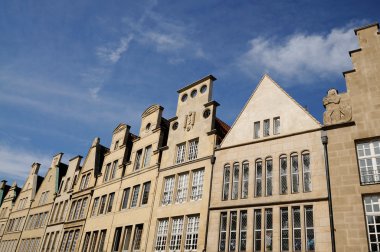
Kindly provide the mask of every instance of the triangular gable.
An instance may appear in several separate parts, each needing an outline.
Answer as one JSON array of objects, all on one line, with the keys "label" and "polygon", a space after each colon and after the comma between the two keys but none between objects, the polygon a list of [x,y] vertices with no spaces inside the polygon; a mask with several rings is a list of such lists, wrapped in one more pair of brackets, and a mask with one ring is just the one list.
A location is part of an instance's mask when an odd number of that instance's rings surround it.
[{"label": "triangular gable", "polygon": [[[281,126],[280,127],[280,134],[275,136],[285,135],[304,131],[321,127],[320,123],[301,106],[290,96],[275,82],[267,75],[264,75],[263,77],[233,124],[230,130],[221,144],[221,147],[231,146],[244,143],[273,137],[273,118],[280,117]],[[263,120],[270,119],[270,135],[267,137],[263,137],[262,131],[263,127]],[[260,121],[260,135],[259,139],[254,139],[254,122]]]}]

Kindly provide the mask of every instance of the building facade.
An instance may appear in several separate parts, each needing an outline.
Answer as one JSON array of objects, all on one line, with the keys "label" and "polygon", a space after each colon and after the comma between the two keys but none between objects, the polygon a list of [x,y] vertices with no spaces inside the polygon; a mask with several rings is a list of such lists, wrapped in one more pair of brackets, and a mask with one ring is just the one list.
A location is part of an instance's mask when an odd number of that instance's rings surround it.
[{"label": "building facade", "polygon": [[177,110],[175,116],[168,120],[163,117],[164,108],[159,105],[151,105],[142,114],[140,128],[137,135],[132,134],[128,125],[121,122],[113,131],[109,148],[102,145],[96,136],[83,161],[81,155],[70,159],[68,165],[61,162],[63,153],[56,154],[44,178],[38,175],[40,164],[34,163],[22,189],[15,183],[8,187],[4,181],[0,185],[0,251],[10,252],[21,251],[119,252],[136,251],[142,252],[159,251],[322,251],[380,251],[380,100],[380,47],[379,24],[373,24],[355,30],[361,48],[350,52],[354,69],[344,73],[347,85],[347,93],[340,93],[335,89],[330,89],[322,100],[326,110],[321,124],[282,89],[270,76],[264,75],[231,127],[217,117],[218,103],[212,99],[215,76],[209,75],[178,90]]}]

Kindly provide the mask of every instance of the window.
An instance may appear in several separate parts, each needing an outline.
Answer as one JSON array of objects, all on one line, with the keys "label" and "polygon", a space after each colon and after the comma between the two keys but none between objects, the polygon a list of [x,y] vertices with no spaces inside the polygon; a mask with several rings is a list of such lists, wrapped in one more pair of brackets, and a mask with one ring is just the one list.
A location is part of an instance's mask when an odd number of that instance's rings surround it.
[{"label": "window", "polygon": [[135,170],[139,170],[141,167],[140,168],[141,164],[141,160],[142,152],[143,150],[141,149],[136,152],[135,163]]},{"label": "window", "polygon": [[302,247],[301,233],[301,221],[300,208],[298,207],[294,207],[292,208],[293,214],[293,249],[296,251],[301,251]]},{"label": "window", "polygon": [[151,182],[147,182],[143,184],[143,191],[141,205],[147,204],[148,203],[150,188]]},{"label": "window", "polygon": [[137,206],[138,198],[139,193],[140,185],[137,185],[133,187],[133,191],[132,196],[131,205],[130,207],[132,208]]},{"label": "window", "polygon": [[261,218],[262,220],[261,213],[261,209],[255,209],[254,212],[254,251],[261,251]]},{"label": "window", "polygon": [[223,193],[222,200],[228,200],[229,194],[230,176],[230,166],[231,165],[227,164],[224,166],[224,170],[223,187]]},{"label": "window", "polygon": [[280,194],[287,194],[287,158],[284,154],[283,156],[280,156],[280,190]]},{"label": "window", "polygon": [[305,233],[306,239],[306,251],[313,251],[315,250],[314,235],[313,213],[313,207],[311,206],[306,206],[305,209],[305,221],[306,235]]},{"label": "window", "polygon": [[121,209],[126,209],[128,205],[128,201],[130,190],[130,188],[127,188],[123,190],[123,194],[122,198]]},{"label": "window", "polygon": [[116,174],[116,172],[118,165],[118,160],[117,160],[113,162],[112,168],[110,174],[110,178],[108,179],[114,179]]},{"label": "window", "polygon": [[229,245],[229,251],[235,251],[236,249],[236,241],[237,219],[237,212],[235,211],[231,211],[230,216],[230,235],[229,240],[230,238]]},{"label": "window", "polygon": [[176,163],[179,164],[179,163],[183,163],[185,160],[185,143],[184,143],[177,145],[177,146]]},{"label": "window", "polygon": [[108,204],[107,208],[106,213],[108,213],[112,211],[113,204],[115,193],[110,193],[112,194],[109,194]]},{"label": "window", "polygon": [[263,128],[263,135],[264,137],[269,136],[270,132],[270,121],[271,120],[267,119],[265,121],[264,119]]},{"label": "window", "polygon": [[368,142],[360,143],[356,144],[357,153],[360,172],[361,184],[369,184],[376,183],[380,182],[380,141],[379,139]]},{"label": "window", "polygon": [[98,235],[98,231],[94,231],[92,236],[90,248],[90,251],[94,251],[96,246]]},{"label": "window", "polygon": [[97,251],[102,252],[104,247],[105,242],[106,230],[102,230],[100,234],[99,242]]},{"label": "window", "polygon": [[292,193],[298,193],[299,191],[299,178],[298,161],[298,155],[296,154],[292,154],[291,157],[291,165],[292,183]]},{"label": "window", "polygon": [[183,219],[182,217],[180,218],[174,218],[172,222],[172,228],[171,232],[170,245],[169,247],[170,251],[179,251],[181,247],[181,243],[183,228]]},{"label": "window", "polygon": [[119,247],[121,235],[122,229],[123,228],[119,227],[115,229],[115,233],[112,247],[112,251],[117,252],[119,251]]},{"label": "window", "polygon": [[49,191],[45,191],[47,192],[42,192],[39,202],[38,206],[39,205],[41,205],[45,204],[48,196]]},{"label": "window", "polygon": [[240,238],[239,244],[240,246],[239,251],[246,251],[247,233],[247,211],[241,211],[240,214],[240,231],[239,240]]},{"label": "window", "polygon": [[175,180],[174,176],[169,177],[165,178],[164,191],[162,203],[163,205],[170,204],[172,203],[173,199],[174,181]]},{"label": "window", "polygon": [[134,239],[133,244],[132,251],[138,251],[140,250],[140,246],[141,242],[143,228],[143,224],[138,224],[140,225],[136,225],[135,230]]},{"label": "window", "polygon": [[99,197],[97,197],[94,199],[93,206],[91,212],[91,216],[93,216],[97,214],[97,209],[99,202]]},{"label": "window", "polygon": [[91,232],[86,232],[85,237],[83,242],[82,251],[82,252],[86,252],[88,248],[90,238],[91,234]]},{"label": "window", "polygon": [[236,199],[238,198],[239,180],[239,163],[234,163],[233,165],[233,169],[232,186],[232,192],[231,197],[232,199]]},{"label": "window", "polygon": [[156,242],[155,251],[165,251],[166,249],[167,238],[168,232],[168,223],[169,223],[168,219],[163,219],[158,222],[158,226],[156,238]]},{"label": "window", "polygon": [[271,196],[272,194],[272,174],[273,168],[272,159],[267,159],[266,162],[266,196]]},{"label": "window", "polygon": [[150,161],[152,153],[152,145],[150,145],[146,147],[145,150],[144,158],[143,167],[148,167],[150,165]]},{"label": "window", "polygon": [[280,117],[277,117],[273,118],[273,134],[276,135],[280,133]]},{"label": "window", "polygon": [[256,121],[255,123],[254,121],[254,138],[257,139],[260,137],[260,121]]},{"label": "window", "polygon": [[256,177],[255,182],[255,197],[259,197],[262,196],[262,162],[263,161],[260,160],[256,161],[255,168]]},{"label": "window", "polygon": [[64,188],[64,192],[66,192],[67,191],[70,180],[70,179],[69,177],[66,181],[65,187]]},{"label": "window", "polygon": [[76,230],[74,234],[73,240],[70,252],[74,252],[76,247],[79,235],[79,230]]},{"label": "window", "polygon": [[222,212],[221,214],[220,221],[220,226],[219,243],[219,251],[224,251],[226,250],[226,246],[227,230],[227,214],[226,212]]},{"label": "window", "polygon": [[84,197],[83,202],[81,206],[79,217],[81,219],[85,217],[84,214],[86,208],[87,202],[87,200],[89,199],[85,198]]},{"label": "window", "polygon": [[242,193],[241,197],[243,198],[247,198],[248,196],[248,192],[249,174],[249,166],[248,162],[243,162],[242,167]]},{"label": "window", "polygon": [[265,251],[272,251],[273,243],[273,220],[272,209],[265,209]]},{"label": "window", "polygon": [[289,225],[288,212],[288,208],[282,208],[280,209],[281,225],[281,234],[280,232],[281,238],[281,251],[288,251],[289,249]]},{"label": "window", "polygon": [[100,200],[99,210],[98,214],[103,214],[105,209],[107,195],[103,195]]},{"label": "window", "polygon": [[128,226],[126,227],[125,228],[124,235],[124,239],[123,244],[122,251],[125,252],[129,251],[129,247],[132,231],[132,226]]},{"label": "window", "polygon": [[364,196],[364,201],[366,220],[370,251],[380,251],[380,229],[379,231],[380,220],[379,215],[380,217],[380,204],[379,199],[380,199],[379,195],[373,195],[371,196]]},{"label": "window", "polygon": [[204,173],[204,169],[202,169],[193,172],[192,189],[191,199],[194,200],[198,200],[202,199],[203,187]]},{"label": "window", "polygon": [[197,158],[198,150],[198,139],[193,140],[189,141],[189,148],[188,161],[193,160]]},{"label": "window", "polygon": [[119,146],[119,140],[115,142],[114,149],[115,151]]},{"label": "window", "polygon": [[302,156],[303,175],[304,188],[304,192],[311,192],[312,190],[311,172],[310,163],[310,154],[308,153],[303,153]]},{"label": "window", "polygon": [[82,190],[87,188],[88,187],[88,183],[90,178],[90,174],[87,174],[82,176],[80,187],[79,190]]},{"label": "window", "polygon": [[60,220],[60,221],[64,221],[66,217],[68,209],[68,200],[66,200],[64,204],[64,207],[61,213]]},{"label": "window", "polygon": [[192,251],[197,250],[198,235],[199,225],[199,216],[193,216],[188,218],[186,233],[185,251]]},{"label": "window", "polygon": [[184,173],[179,175],[178,180],[177,192],[176,203],[181,203],[187,200],[188,184],[188,179],[189,175],[188,173]]}]

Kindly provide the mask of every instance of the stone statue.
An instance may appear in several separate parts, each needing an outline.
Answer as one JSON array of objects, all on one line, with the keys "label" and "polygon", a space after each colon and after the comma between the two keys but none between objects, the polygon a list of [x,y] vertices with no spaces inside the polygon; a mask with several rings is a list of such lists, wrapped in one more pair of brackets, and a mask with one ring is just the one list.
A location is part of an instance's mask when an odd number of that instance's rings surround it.
[{"label": "stone statue", "polygon": [[323,116],[324,125],[328,125],[346,122],[350,121],[352,119],[352,115],[351,106],[345,102],[342,101],[341,96],[336,89],[331,89],[327,91],[327,96],[323,98],[323,104],[326,109]]},{"label": "stone statue", "polygon": [[188,115],[185,116],[185,121],[184,126],[185,130],[190,131],[194,125],[195,121],[195,112],[189,112]]}]

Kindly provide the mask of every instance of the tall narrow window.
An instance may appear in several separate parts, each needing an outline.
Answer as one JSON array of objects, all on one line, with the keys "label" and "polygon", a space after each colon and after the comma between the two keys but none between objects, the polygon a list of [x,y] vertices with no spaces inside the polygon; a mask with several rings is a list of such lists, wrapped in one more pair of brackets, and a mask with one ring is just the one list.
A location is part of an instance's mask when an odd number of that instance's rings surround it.
[{"label": "tall narrow window", "polygon": [[68,209],[68,202],[70,201],[66,200],[64,204],[64,206],[60,216],[60,221],[64,221],[66,218],[67,213]]},{"label": "tall narrow window", "polygon": [[143,150],[141,149],[136,152],[135,163],[135,170],[139,170],[141,167],[141,160],[142,152]]},{"label": "tall narrow window", "polygon": [[192,200],[198,200],[202,199],[203,189],[204,173],[204,169],[200,169],[193,172],[192,188],[191,197]]},{"label": "tall narrow window", "polygon": [[254,138],[257,139],[260,137],[260,121],[256,121],[255,123],[254,121]]},{"label": "tall narrow window", "polygon": [[119,145],[119,140],[115,142],[114,146],[114,150],[118,149]]},{"label": "tall narrow window", "polygon": [[198,150],[198,139],[193,140],[189,141],[189,148],[188,161],[193,160],[197,158]]},{"label": "tall narrow window", "polygon": [[266,159],[266,196],[271,196],[272,194],[272,176],[273,166],[272,159]]},{"label": "tall narrow window", "polygon": [[152,153],[152,145],[150,145],[146,147],[145,150],[144,158],[143,167],[148,167],[150,165],[150,161]]},{"label": "tall narrow window", "polygon": [[130,188],[127,188],[123,190],[123,194],[122,198],[121,209],[126,209],[128,206],[128,201],[130,190]]},{"label": "tall narrow window", "polygon": [[270,135],[270,121],[269,119],[265,119],[263,125],[264,123],[263,128],[263,136],[265,137]]},{"label": "tall narrow window", "polygon": [[158,222],[158,226],[157,230],[156,241],[155,251],[165,251],[166,249],[167,240],[168,230],[168,223],[169,223],[168,219],[163,219]]},{"label": "tall narrow window", "polygon": [[249,173],[249,163],[247,162],[243,162],[242,167],[242,192],[241,196],[242,198],[246,198],[248,197]]},{"label": "tall narrow window", "polygon": [[90,239],[91,233],[92,232],[86,232],[85,237],[83,242],[82,251],[83,252],[87,252]]},{"label": "tall narrow window", "polygon": [[311,172],[310,163],[310,154],[308,153],[303,153],[302,156],[303,175],[304,189],[305,192],[311,192],[312,190]]},{"label": "tall narrow window", "polygon": [[106,213],[108,213],[112,211],[114,198],[115,194],[116,193],[113,193],[109,194],[109,196],[107,208]]},{"label": "tall narrow window", "polygon": [[220,221],[220,226],[219,243],[219,251],[224,251],[226,250],[226,246],[227,230],[227,214],[226,212],[222,212],[221,214]]},{"label": "tall narrow window", "polygon": [[287,194],[287,158],[284,154],[283,156],[280,156],[280,190],[280,194]]},{"label": "tall narrow window", "polygon": [[177,203],[181,203],[185,201],[186,201],[187,197],[188,187],[188,179],[189,175],[188,173],[184,173],[179,175],[178,180],[177,194],[176,201]]},{"label": "tall narrow window", "polygon": [[118,166],[118,160],[115,160],[112,165],[112,167],[110,175],[110,179],[114,179],[116,175],[116,173]]},{"label": "tall narrow window", "polygon": [[[108,181],[110,172],[111,164],[112,163],[108,163],[105,168],[104,176],[103,179],[104,181]],[[81,185],[82,187],[82,182]],[[82,180],[83,182],[83,179]]]},{"label": "tall narrow window", "polygon": [[239,163],[234,163],[233,166],[233,171],[232,188],[232,199],[236,199],[238,198],[239,182]]},{"label": "tall narrow window", "polygon": [[93,206],[91,212],[91,216],[93,216],[97,214],[97,209],[99,202],[99,197],[97,197],[94,199]]},{"label": "tall narrow window", "polygon": [[231,165],[227,164],[224,166],[224,170],[223,187],[223,192],[222,200],[228,200],[229,194],[230,176],[230,166]]},{"label": "tall narrow window", "polygon": [[79,230],[75,230],[73,238],[73,240],[70,252],[74,252],[76,248],[77,243],[79,235]]},{"label": "tall narrow window", "polygon": [[379,195],[374,195],[372,196],[364,196],[364,201],[367,229],[368,235],[368,239],[370,251],[380,251],[380,231],[378,228],[380,224],[380,204],[379,199],[380,199]]},{"label": "tall narrow window", "polygon": [[[127,226],[125,229],[124,235],[124,239],[123,244],[122,252],[127,252],[129,251],[129,247],[132,231],[132,226]],[[101,252],[100,250],[99,252]]]},{"label": "tall narrow window", "polygon": [[246,251],[247,233],[247,211],[241,211],[240,214],[240,233],[239,237],[240,241],[239,240],[240,247],[239,251]]},{"label": "tall narrow window", "polygon": [[280,209],[281,215],[281,251],[288,251],[289,249],[289,223],[288,212],[288,208],[282,208]]},{"label": "tall narrow window", "polygon": [[199,223],[199,216],[191,216],[193,217],[188,217],[188,221],[186,231],[186,235],[185,250],[193,251],[197,250],[198,237]]},{"label": "tall narrow window", "polygon": [[97,247],[97,251],[99,252],[103,252],[104,250],[105,239],[106,233],[107,230],[102,230],[100,233],[99,243]]},{"label": "tall narrow window", "polygon": [[298,160],[298,155],[296,154],[292,154],[291,157],[291,165],[292,183],[292,193],[298,193],[299,191],[299,177]]},{"label": "tall narrow window", "polygon": [[113,239],[112,251],[115,252],[119,251],[120,240],[121,236],[122,229],[123,228],[119,227],[115,229],[114,240]]},{"label": "tall narrow window", "polygon": [[143,224],[138,224],[140,225],[136,225],[135,230],[134,238],[133,243],[132,251],[139,251],[140,249],[142,234],[143,228]]},{"label": "tall narrow window", "polygon": [[180,218],[174,218],[172,222],[172,227],[171,234],[170,245],[169,247],[170,251],[179,251],[181,247],[182,234],[183,230],[183,219],[182,217]]},{"label": "tall narrow window", "polygon": [[261,220],[262,218],[261,213],[261,209],[255,209],[254,212],[254,251],[257,252],[261,251],[261,226],[262,222]]},{"label": "tall narrow window", "polygon": [[132,196],[131,205],[130,207],[132,208],[137,206],[138,198],[139,193],[140,185],[137,185],[133,187],[133,191]]},{"label": "tall narrow window", "polygon": [[305,207],[305,216],[306,240],[306,251],[314,251],[315,249],[314,236],[314,232],[313,213],[313,208],[312,206],[309,206]]},{"label": "tall narrow window", "polygon": [[273,118],[273,134],[275,135],[280,133],[280,117],[277,117]]},{"label": "tall narrow window", "polygon": [[292,208],[293,214],[293,247],[294,251],[301,251],[302,247],[301,232],[301,219],[300,208],[298,207],[294,207]]},{"label": "tall narrow window", "polygon": [[375,140],[356,144],[357,154],[360,171],[361,184],[369,184],[376,183],[380,182],[380,139]]},{"label": "tall narrow window", "polygon": [[255,197],[263,196],[262,195],[262,162],[261,160],[257,160],[255,164],[255,176],[256,174],[255,183]]},{"label": "tall narrow window", "polygon": [[107,195],[103,195],[100,200],[99,211],[98,215],[99,214],[103,214],[105,209],[106,201],[106,199]]},{"label": "tall narrow window", "polygon": [[174,182],[175,178],[176,177],[173,176],[165,178],[164,190],[162,203],[163,205],[170,204],[172,203],[173,199]]},{"label": "tall narrow window", "polygon": [[272,251],[273,247],[273,218],[272,209],[265,209],[265,251]]},{"label": "tall narrow window", "polygon": [[237,229],[237,212],[235,211],[231,211],[230,216],[230,236],[229,247],[229,251],[236,251],[236,241],[237,233],[236,235]]},{"label": "tall narrow window", "polygon": [[179,163],[183,163],[185,160],[185,143],[184,143],[177,145],[177,146],[176,163],[178,164]]},{"label": "tall narrow window", "polygon": [[85,210],[87,206],[87,204],[88,198],[84,198],[82,202],[81,209],[80,207],[79,217],[80,219],[85,217],[84,214]]},{"label": "tall narrow window", "polygon": [[142,196],[141,205],[147,204],[148,203],[150,188],[151,182],[147,182],[143,184],[143,191]]}]

